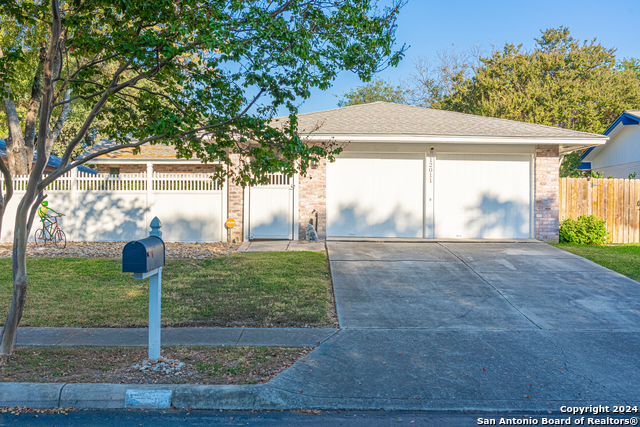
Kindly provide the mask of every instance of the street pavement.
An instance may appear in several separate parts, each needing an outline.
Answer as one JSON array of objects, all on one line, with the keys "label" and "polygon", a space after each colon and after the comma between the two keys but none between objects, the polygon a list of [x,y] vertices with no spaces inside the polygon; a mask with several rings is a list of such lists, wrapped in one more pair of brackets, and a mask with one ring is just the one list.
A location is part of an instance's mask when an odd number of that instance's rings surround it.
[{"label": "street pavement", "polygon": [[[368,427],[407,426],[469,427],[478,425],[478,419],[495,419],[497,424],[501,419],[510,420],[538,420],[538,424],[542,425],[543,419],[566,420],[568,415],[559,413],[477,412],[429,412],[341,411],[323,411],[318,414],[287,411],[269,411],[261,412],[239,411],[108,411],[77,411],[64,415],[38,414],[22,414],[18,415],[0,414],[0,426],[43,427],[55,426],[60,427],[128,427],[132,426],[145,427],[204,426],[267,426],[335,427],[340,426]],[[601,415],[592,418],[607,419]],[[630,416],[615,418],[630,419]]]}]

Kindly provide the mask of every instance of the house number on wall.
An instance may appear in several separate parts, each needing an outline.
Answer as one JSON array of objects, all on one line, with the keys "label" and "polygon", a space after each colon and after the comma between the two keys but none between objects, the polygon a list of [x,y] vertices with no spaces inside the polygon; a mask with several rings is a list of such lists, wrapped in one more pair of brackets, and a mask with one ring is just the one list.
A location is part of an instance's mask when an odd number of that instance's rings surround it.
[{"label": "house number on wall", "polygon": [[429,164],[428,168],[429,176],[429,181],[430,185],[432,183],[433,169],[433,157],[429,157]]}]

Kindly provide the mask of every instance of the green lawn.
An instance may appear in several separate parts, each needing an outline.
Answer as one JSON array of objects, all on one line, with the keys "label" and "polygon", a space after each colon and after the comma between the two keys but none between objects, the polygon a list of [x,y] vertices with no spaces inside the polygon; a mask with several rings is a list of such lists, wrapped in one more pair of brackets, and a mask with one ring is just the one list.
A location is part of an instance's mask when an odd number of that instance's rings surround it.
[{"label": "green lawn", "polygon": [[569,244],[561,243],[554,246],[583,257],[635,280],[640,282],[640,245],[639,243],[610,246],[597,246]]},{"label": "green lawn", "polygon": [[[335,326],[335,311],[333,303],[331,282],[326,254],[315,252],[273,252],[239,254],[219,257],[204,261],[170,260],[163,270],[162,309],[162,321],[165,326],[192,326],[318,327]],[[134,280],[132,273],[121,273],[121,261],[117,259],[73,258],[28,258],[29,286],[25,311],[21,322],[22,326],[131,327],[148,325],[148,280]],[[0,320],[5,320],[12,292],[10,259],[0,259],[0,300],[5,302],[0,306]]]}]

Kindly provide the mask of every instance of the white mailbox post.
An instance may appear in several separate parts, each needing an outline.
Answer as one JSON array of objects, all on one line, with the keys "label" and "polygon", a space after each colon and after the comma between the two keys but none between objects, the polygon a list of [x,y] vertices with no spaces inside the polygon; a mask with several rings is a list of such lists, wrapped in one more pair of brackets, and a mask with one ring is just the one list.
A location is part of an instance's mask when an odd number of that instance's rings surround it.
[{"label": "white mailbox post", "polygon": [[162,268],[165,263],[165,250],[164,243],[161,238],[162,234],[160,230],[162,224],[156,216],[150,224],[152,230],[149,237],[141,240],[128,243],[123,250],[123,272],[133,272],[136,280],[149,279],[149,310],[148,349],[149,359],[158,359],[161,354],[161,278]]}]

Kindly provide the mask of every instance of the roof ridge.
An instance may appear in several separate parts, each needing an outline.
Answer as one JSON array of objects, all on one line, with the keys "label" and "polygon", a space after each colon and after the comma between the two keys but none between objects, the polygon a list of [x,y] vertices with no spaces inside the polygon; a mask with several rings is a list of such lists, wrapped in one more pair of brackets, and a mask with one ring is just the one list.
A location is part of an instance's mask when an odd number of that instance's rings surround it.
[{"label": "roof ridge", "polygon": [[[342,107],[337,107],[328,109],[309,112],[296,114],[296,116],[302,116],[321,113],[338,110],[342,109],[346,109],[359,108],[369,105],[380,103],[384,103],[396,105],[406,105],[404,104],[400,104],[384,101],[374,101],[374,102],[358,104],[350,105]],[[290,116],[279,116],[272,119],[273,120],[288,118]]]},{"label": "roof ridge", "polygon": [[[553,126],[516,120],[481,115],[450,110],[437,109],[433,108],[404,104],[395,103],[386,101],[375,101],[375,102],[359,104],[305,113],[297,114],[297,117],[315,115],[343,109],[365,108],[377,104],[385,104],[393,107],[417,109],[432,112],[437,114],[452,115],[467,117],[490,119],[490,120],[510,123],[538,128],[552,129],[569,134],[580,134],[584,136],[589,135],[596,137],[601,137],[604,135],[591,132],[586,132],[563,128],[558,126]],[[273,120],[285,118],[288,116],[280,116]]]},{"label": "roof ridge", "polygon": [[561,130],[561,131],[574,132],[583,134],[587,134],[597,136],[602,136],[602,134],[598,134],[591,132],[587,132],[564,128],[557,126],[553,126],[534,123],[511,119],[499,118],[500,117],[487,116],[469,113],[460,112],[451,110],[436,109],[425,107],[421,107],[415,106],[418,108],[422,108],[433,111],[442,112],[442,113],[460,115],[469,116],[480,117],[497,121],[517,123],[523,125],[527,125],[535,127],[540,127]]}]

